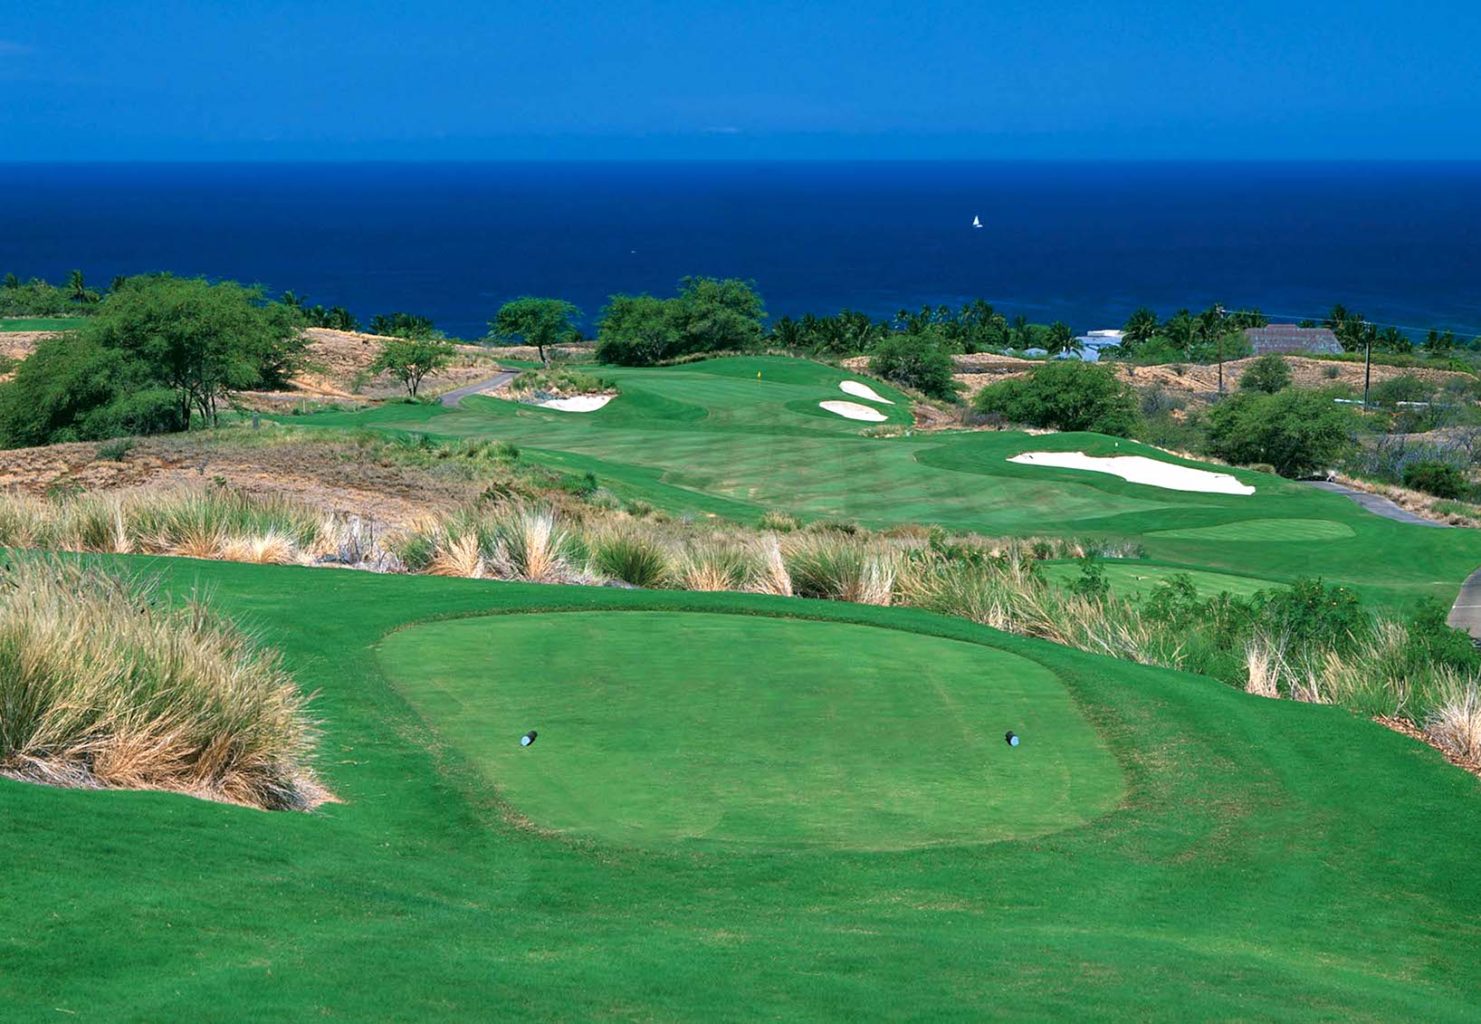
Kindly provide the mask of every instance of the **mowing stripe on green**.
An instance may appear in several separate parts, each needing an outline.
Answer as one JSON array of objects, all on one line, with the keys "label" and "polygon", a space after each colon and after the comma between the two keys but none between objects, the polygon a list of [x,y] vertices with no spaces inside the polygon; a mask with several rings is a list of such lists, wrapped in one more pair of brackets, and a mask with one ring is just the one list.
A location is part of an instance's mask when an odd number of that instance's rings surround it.
[{"label": "mowing stripe on green", "polygon": [[1299,519],[1251,519],[1222,525],[1156,531],[1151,535],[1171,539],[1196,539],[1216,541],[1257,542],[1261,543],[1350,539],[1356,535],[1352,528],[1346,524],[1329,520]]}]

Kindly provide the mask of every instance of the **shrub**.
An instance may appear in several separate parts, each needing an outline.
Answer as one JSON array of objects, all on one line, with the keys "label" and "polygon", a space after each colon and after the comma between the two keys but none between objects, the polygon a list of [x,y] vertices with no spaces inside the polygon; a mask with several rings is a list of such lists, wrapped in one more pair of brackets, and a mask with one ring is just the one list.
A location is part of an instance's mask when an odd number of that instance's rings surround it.
[{"label": "shrub", "polygon": [[633,532],[612,533],[600,537],[593,543],[592,564],[598,574],[642,588],[658,588],[666,585],[670,575],[669,557],[665,548],[644,535]]},{"label": "shrub", "polygon": [[1036,368],[1025,377],[996,383],[980,391],[974,404],[978,412],[997,413],[1015,422],[1067,431],[1090,431],[1126,437],[1135,435],[1139,424],[1137,402],[1130,389],[1108,368],[1073,360],[1051,362]]},{"label": "shrub", "polygon": [[1259,358],[1242,374],[1238,385],[1241,390],[1255,391],[1270,394],[1276,393],[1289,387],[1292,382],[1292,375],[1287,361],[1277,354],[1267,354]]},{"label": "shrub", "polygon": [[276,652],[261,647],[199,602],[173,609],[147,587],[74,564],[34,559],[19,562],[0,575],[0,766],[6,775],[52,784],[169,790],[270,809],[310,809],[328,797],[310,767],[317,736],[307,712],[308,701],[280,666]]},{"label": "shrub", "polygon": [[1353,448],[1356,420],[1351,410],[1333,403],[1327,396],[1307,391],[1287,390],[1271,395],[1255,392],[1242,392],[1218,404],[1209,416],[1209,446],[1211,453],[1234,464],[1269,463],[1284,477],[1300,477],[1336,463]]},{"label": "shrub", "polygon": [[101,444],[96,451],[97,460],[118,462],[123,461],[127,454],[134,446],[134,440],[125,438],[121,438]]},{"label": "shrub", "polygon": [[1470,494],[1471,486],[1464,472],[1456,466],[1442,462],[1425,460],[1412,463],[1404,468],[1402,478],[1403,485],[1444,499],[1460,499]]},{"label": "shrub", "polygon": [[1433,397],[1435,389],[1422,379],[1409,374],[1405,374],[1381,382],[1370,389],[1370,398],[1374,403],[1385,406],[1394,406],[1401,402],[1425,402]]},{"label": "shrub", "polygon": [[950,357],[936,339],[928,336],[896,334],[876,345],[868,365],[873,373],[902,386],[914,389],[930,397],[945,400],[954,400],[959,388],[953,377],[954,366]]},{"label": "shrub", "polygon": [[769,510],[760,517],[758,524],[761,529],[781,533],[791,532],[800,528],[800,522],[797,517],[788,513],[775,510]]}]

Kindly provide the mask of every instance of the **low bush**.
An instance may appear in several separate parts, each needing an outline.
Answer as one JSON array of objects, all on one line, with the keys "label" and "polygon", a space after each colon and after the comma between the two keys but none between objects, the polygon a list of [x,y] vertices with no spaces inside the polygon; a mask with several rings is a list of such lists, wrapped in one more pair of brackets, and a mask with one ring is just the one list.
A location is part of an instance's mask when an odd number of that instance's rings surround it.
[{"label": "low bush", "polygon": [[317,735],[306,698],[280,666],[276,653],[257,644],[199,601],[176,609],[147,587],[72,563],[28,558],[14,563],[0,578],[0,772],[13,777],[60,785],[168,790],[268,809],[310,809],[328,797],[311,768]]},{"label": "low bush", "polygon": [[886,338],[875,346],[869,362],[870,372],[899,385],[916,390],[929,397],[944,400],[955,400],[959,387],[953,378],[954,366],[949,354],[934,337],[898,334]]},{"label": "low bush", "polygon": [[1403,469],[1402,482],[1405,487],[1425,492],[1439,498],[1455,500],[1468,496],[1471,492],[1471,485],[1464,472],[1454,465],[1436,461],[1418,461],[1408,465]]},{"label": "low bush", "polygon": [[1135,436],[1140,425],[1137,402],[1129,387],[1118,379],[1110,369],[1073,360],[1049,362],[1032,370],[1026,377],[1002,381],[984,388],[975,399],[976,411],[986,414],[996,413],[1013,422],[1066,431],[1091,431],[1125,437]]}]

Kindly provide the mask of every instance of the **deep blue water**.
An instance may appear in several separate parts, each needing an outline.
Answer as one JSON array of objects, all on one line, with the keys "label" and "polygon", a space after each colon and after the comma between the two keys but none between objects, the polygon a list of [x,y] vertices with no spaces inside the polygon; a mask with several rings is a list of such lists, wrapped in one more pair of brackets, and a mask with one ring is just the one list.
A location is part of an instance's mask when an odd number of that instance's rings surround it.
[{"label": "deep blue water", "polygon": [[900,308],[985,297],[1010,314],[1064,319],[1079,331],[1119,325],[1133,307],[1258,306],[1277,317],[1318,316],[1338,300],[1379,322],[1481,333],[1481,164],[1106,164],[954,163],[556,164],[396,164],[0,165],[0,271],[57,278],[77,266],[97,285],[117,274],[162,270],[258,282],[367,315],[396,308],[432,316],[450,334],[476,337],[501,301],[523,294],[565,296],[593,316],[615,291],[669,292],[685,273],[754,279],[772,315],[853,308],[883,315]]}]

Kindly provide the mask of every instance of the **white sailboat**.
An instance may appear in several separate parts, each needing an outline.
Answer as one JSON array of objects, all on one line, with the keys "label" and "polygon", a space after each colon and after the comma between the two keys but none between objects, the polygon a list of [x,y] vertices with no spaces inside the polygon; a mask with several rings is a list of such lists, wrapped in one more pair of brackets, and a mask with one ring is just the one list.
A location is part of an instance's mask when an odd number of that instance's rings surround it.
[{"label": "white sailboat", "polygon": [[980,229],[984,227],[980,219],[980,216],[974,215],[972,226],[975,229]]}]

